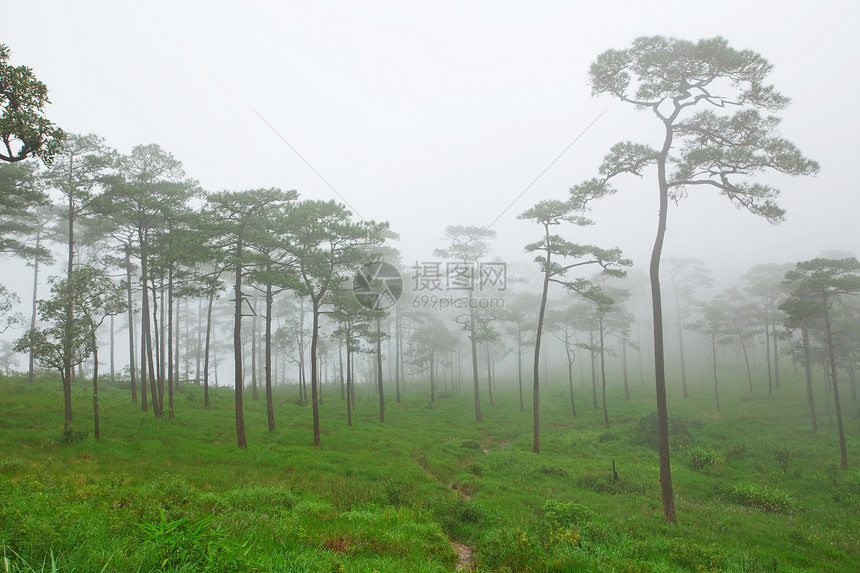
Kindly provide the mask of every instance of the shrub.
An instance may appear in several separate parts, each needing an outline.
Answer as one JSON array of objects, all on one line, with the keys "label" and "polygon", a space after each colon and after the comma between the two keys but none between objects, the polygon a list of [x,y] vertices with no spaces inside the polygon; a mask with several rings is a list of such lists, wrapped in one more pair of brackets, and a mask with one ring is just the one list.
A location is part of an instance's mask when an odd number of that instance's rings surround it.
[{"label": "shrub", "polygon": [[724,462],[724,458],[718,454],[715,450],[709,447],[694,447],[688,450],[689,460],[688,462],[691,469],[698,470],[704,470],[712,466],[718,465]]},{"label": "shrub", "polygon": [[715,488],[717,495],[727,501],[766,511],[785,512],[792,510],[795,506],[795,502],[791,495],[779,489],[751,483],[737,483],[731,486]]},{"label": "shrub", "polygon": [[24,463],[21,459],[13,457],[8,457],[0,461],[0,473],[13,473],[22,467]]},{"label": "shrub", "polygon": [[481,566],[493,571],[542,571],[546,555],[541,545],[534,536],[518,528],[503,528],[494,531],[486,536],[477,555]]},{"label": "shrub", "polygon": [[461,442],[461,447],[469,449],[480,450],[482,449],[480,442],[472,439],[468,439]]},{"label": "shrub", "polygon": [[709,547],[703,547],[687,540],[675,538],[670,540],[669,545],[666,551],[666,555],[669,561],[690,571],[721,571],[725,560],[715,546]]},{"label": "shrub", "polygon": [[[637,424],[633,439],[634,445],[643,445],[656,450],[658,447],[658,420],[656,410],[642,416]],[[691,444],[693,441],[693,430],[701,429],[701,421],[697,420],[689,420],[681,418],[669,418],[669,430],[671,445],[676,448]]]},{"label": "shrub", "polygon": [[86,439],[88,434],[87,430],[75,430],[72,424],[68,423],[64,423],[64,428],[61,435],[60,443],[63,445],[69,445],[80,442]]},{"label": "shrub", "polygon": [[598,437],[598,442],[601,443],[616,441],[620,439],[618,435],[608,430],[601,433]]}]

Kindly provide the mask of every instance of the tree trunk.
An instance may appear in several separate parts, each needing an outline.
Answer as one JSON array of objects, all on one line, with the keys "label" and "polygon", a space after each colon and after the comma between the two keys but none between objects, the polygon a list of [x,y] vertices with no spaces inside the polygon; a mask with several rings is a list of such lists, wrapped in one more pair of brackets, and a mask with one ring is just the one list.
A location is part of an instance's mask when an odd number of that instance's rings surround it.
[{"label": "tree trunk", "polygon": [[[765,339],[766,354],[768,377],[768,396],[772,398],[773,392],[773,385],[771,363],[770,340],[770,329],[769,324],[766,319],[765,328],[766,326],[766,341]],[[752,385],[750,380],[750,385],[749,390],[752,394]]]},{"label": "tree trunk", "polygon": [[245,432],[243,404],[243,365],[241,328],[243,295],[242,290],[242,262],[243,248],[241,238],[238,238],[236,249],[236,265],[234,287],[234,325],[233,332],[234,366],[234,394],[235,398],[234,405],[237,440],[238,447],[243,448],[247,447]]},{"label": "tree trunk", "polygon": [[520,326],[518,324],[517,341],[517,370],[518,378],[519,400],[521,414],[524,413],[523,388],[522,365],[522,334]]},{"label": "tree trunk", "polygon": [[148,256],[146,240],[141,231],[139,232],[142,296],[141,317],[142,359],[141,374],[142,384],[144,384],[148,374],[149,380],[149,389],[152,401],[154,416],[160,418],[162,415],[155,377],[156,373],[153,355],[152,332],[150,321],[148,262]]},{"label": "tree trunk", "polygon": [[846,442],[837,382],[837,377],[834,347],[833,348],[827,296],[822,296],[823,301],[825,325],[827,347],[828,351],[836,416],[840,447],[841,462],[841,466],[844,471],[848,469]]},{"label": "tree trunk", "polygon": [[203,374],[204,396],[204,406],[208,409],[210,405],[209,386],[209,365],[212,317],[215,294],[214,287],[209,293],[207,315],[206,324],[205,345],[203,359]]},{"label": "tree trunk", "polygon": [[355,390],[352,387],[352,368],[351,357],[352,353],[348,343],[347,344],[346,385],[347,417],[349,427],[352,427],[352,398]]},{"label": "tree trunk", "polygon": [[273,403],[272,382],[272,360],[271,331],[273,299],[272,286],[268,284],[266,294],[265,329],[265,381],[266,403],[268,426],[268,430],[271,432],[275,430],[275,424]]},{"label": "tree trunk", "polygon": [[173,266],[171,262],[168,272],[168,288],[167,293],[168,301],[167,318],[168,316],[167,333],[167,360],[168,404],[168,419],[174,419],[174,369],[173,361],[174,357],[173,318]]},{"label": "tree trunk", "polygon": [[[32,308],[30,326],[31,333],[36,329],[37,311],[38,284],[40,256],[35,256],[33,264],[34,268],[33,278],[32,303]],[[32,384],[35,378],[35,366],[34,347],[31,345],[29,352],[28,369],[28,381]],[[35,248],[38,250],[41,246],[41,229],[36,229]]]},{"label": "tree trunk", "polygon": [[716,409],[718,414],[721,412],[720,407],[718,386],[717,367],[715,335],[711,335],[712,341],[712,360],[714,383],[714,391],[715,395]]},{"label": "tree trunk", "polygon": [[604,331],[603,318],[601,315],[599,322],[599,343],[601,375],[602,397],[602,406],[603,410],[605,427],[608,429],[610,425],[608,414],[606,395],[606,383],[605,362]]},{"label": "tree trunk", "polygon": [[493,379],[491,369],[492,366],[489,341],[485,343],[487,365],[488,383],[488,388],[489,400],[490,406],[494,406],[493,394],[493,390],[492,385]]},{"label": "tree trunk", "polygon": [[[124,246],[125,256],[126,275],[127,285],[127,297],[128,315],[127,315],[129,335],[129,360],[130,378],[132,390],[132,401],[136,403],[137,398],[135,360],[134,315],[132,285],[131,260],[131,247],[130,243]],[[142,411],[146,412],[147,408],[144,401]]]},{"label": "tree trunk", "polygon": [[551,256],[549,227],[545,224],[545,239],[546,243],[545,254],[545,264],[541,298],[535,336],[535,344],[533,372],[533,453],[540,453],[540,430],[539,417],[540,397],[539,378],[540,352],[542,333],[547,300],[550,274],[550,262]]},{"label": "tree trunk", "polygon": [[400,387],[401,381],[401,370],[402,366],[401,361],[401,319],[398,304],[395,308],[395,376],[396,402],[401,404],[401,391]]},{"label": "tree trunk", "polygon": [[668,416],[666,394],[664,336],[661,290],[659,277],[660,263],[666,228],[668,207],[668,185],[666,175],[666,160],[672,144],[673,134],[671,122],[681,109],[676,109],[672,117],[664,119],[666,131],[663,147],[659,153],[657,162],[659,189],[659,213],[658,226],[649,266],[652,304],[655,366],[655,382],[658,424],[658,451],[660,474],[660,480],[664,517],[667,522],[674,523],[676,519],[670,464]]},{"label": "tree trunk", "polygon": [[313,419],[313,444],[316,448],[320,446],[320,434],[319,411],[317,383],[317,350],[319,319],[320,310],[319,309],[320,301],[316,298],[312,298],[312,321],[311,344],[311,396]]},{"label": "tree trunk", "polygon": [[100,425],[99,414],[98,391],[98,349],[95,330],[94,329],[92,334],[93,342],[93,359],[94,363],[93,374],[93,400],[94,422],[94,436],[96,440],[100,439]]},{"label": "tree trunk", "polygon": [[435,386],[436,386],[434,373],[435,361],[435,350],[431,346],[430,361],[430,369],[429,367],[430,375],[430,402],[433,403],[435,402]]},{"label": "tree trunk", "polygon": [[381,320],[377,317],[376,324],[376,364],[379,401],[379,413],[380,423],[384,423],[385,405],[383,387],[383,374],[381,348]]},{"label": "tree trunk", "polygon": [[627,349],[628,343],[627,332],[625,331],[622,337],[622,360],[623,382],[624,386],[625,400],[629,400],[630,398],[628,378],[627,357]]},{"label": "tree trunk", "polygon": [[115,339],[115,319],[114,315],[110,315],[110,354],[109,358],[110,370],[111,383],[115,384],[116,381],[115,376],[115,353],[114,349]]},{"label": "tree trunk", "polygon": [[476,421],[480,423],[482,421],[478,372],[476,342],[476,315],[474,310],[471,306],[472,295],[470,290],[469,298],[470,302],[470,319],[469,323],[472,364],[474,392],[474,401]]},{"label": "tree trunk", "polygon": [[817,422],[815,410],[811,366],[808,329],[805,327],[801,327],[804,362],[804,369],[806,382],[807,396],[807,400],[810,411],[811,422],[813,431],[817,433]]},{"label": "tree trunk", "polygon": [[688,393],[685,362],[685,356],[683,336],[683,326],[679,297],[676,291],[675,295],[676,309],[678,321],[678,337],[679,341],[680,363],[682,382],[682,393],[684,398],[688,398]]},{"label": "tree trunk", "polygon": [[[574,397],[573,386],[572,368],[575,357],[570,348],[570,341],[567,336],[566,337],[564,342],[567,360],[569,379],[569,387],[572,413],[574,417],[576,417],[576,413]],[[567,326],[566,328],[566,333],[567,335]]]},{"label": "tree trunk", "polygon": [[257,342],[258,326],[257,324],[256,299],[252,308],[252,323],[251,346],[251,371],[252,393],[252,401],[258,401],[257,376]]},{"label": "tree trunk", "polygon": [[71,330],[74,316],[72,293],[71,289],[74,259],[74,195],[71,183],[72,177],[73,156],[70,156],[68,195],[69,200],[68,223],[68,250],[67,273],[67,284],[70,290],[67,294],[65,311],[66,329],[64,333],[63,362],[65,375],[63,380],[64,388],[64,415],[66,423],[72,423],[71,390],[71,379],[73,374],[72,361],[72,334]]},{"label": "tree trunk", "polygon": [[778,347],[778,339],[776,333],[776,323],[774,322],[771,327],[772,335],[773,352],[774,366],[774,376],[775,386],[778,390],[780,388],[779,365],[778,358],[779,360]]}]

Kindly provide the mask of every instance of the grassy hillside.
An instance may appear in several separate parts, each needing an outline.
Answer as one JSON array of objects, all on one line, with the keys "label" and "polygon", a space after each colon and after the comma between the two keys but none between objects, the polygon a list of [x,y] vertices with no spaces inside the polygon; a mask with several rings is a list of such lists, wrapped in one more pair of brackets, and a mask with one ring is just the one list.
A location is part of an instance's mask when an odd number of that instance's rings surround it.
[{"label": "grassy hillside", "polygon": [[[662,520],[655,449],[648,445],[653,432],[653,389],[636,385],[628,402],[619,390],[609,393],[610,430],[603,427],[602,411],[591,409],[591,388],[576,387],[578,418],[572,418],[564,381],[553,379],[544,393],[542,454],[532,454],[530,405],[520,414],[515,389],[498,388],[492,408],[484,396],[484,423],[474,422],[471,394],[444,395],[431,405],[424,389],[412,383],[400,404],[388,396],[385,424],[378,424],[376,400],[362,387],[353,427],[346,426],[346,408],[337,389],[326,387],[322,408],[322,447],[313,449],[310,407],[296,403],[296,388],[276,389],[277,432],[266,432],[265,403],[246,400],[247,450],[236,448],[231,390],[216,390],[210,410],[202,408],[202,389],[188,384],[177,395],[175,420],[155,419],[130,402],[129,390],[109,387],[101,395],[101,441],[91,438],[91,397],[85,382],[75,383],[75,426],[63,432],[60,383],[4,378],[0,383],[0,539],[2,571],[404,571],[453,571],[470,550],[478,571],[860,571],[860,474],[857,463],[860,429],[855,402],[846,406],[850,472],[838,470],[838,444],[819,397],[821,431],[812,435],[800,379],[787,379],[772,399],[763,388],[750,396],[743,381],[726,384],[721,396],[722,415],[715,414],[708,380],[692,386],[690,399],[671,398],[673,469],[679,523],[671,527]],[[613,461],[619,480],[612,479]]]}]

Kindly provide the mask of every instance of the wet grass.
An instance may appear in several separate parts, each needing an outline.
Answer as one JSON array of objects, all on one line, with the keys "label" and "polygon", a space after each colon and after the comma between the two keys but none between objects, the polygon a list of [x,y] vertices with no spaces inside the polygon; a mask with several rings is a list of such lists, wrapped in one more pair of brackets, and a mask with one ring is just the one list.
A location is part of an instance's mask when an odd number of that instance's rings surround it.
[{"label": "wet grass", "polygon": [[[361,386],[353,427],[347,427],[345,406],[336,387],[324,389],[321,448],[312,448],[311,407],[297,403],[295,387],[277,388],[275,404],[278,430],[266,432],[265,403],[246,400],[247,449],[236,448],[231,390],[215,390],[210,410],[202,407],[202,389],[188,384],[176,395],[176,418],[158,420],[131,403],[128,389],[106,387],[101,396],[102,440],[91,438],[90,397],[84,380],[74,385],[75,426],[64,433],[59,382],[44,380],[32,385],[7,377],[0,382],[0,541],[9,571],[452,571],[458,559],[448,540],[469,544],[481,571],[857,571],[860,564],[860,475],[854,462],[848,472],[839,471],[837,438],[823,411],[818,434],[811,433],[800,380],[789,377],[772,398],[763,387],[750,396],[743,380],[726,380],[720,416],[714,410],[708,384],[691,382],[691,398],[669,397],[674,430],[672,460],[679,523],[668,526],[662,519],[655,451],[648,446],[649,417],[653,410],[653,388],[631,385],[631,401],[613,383],[609,398],[611,428],[605,429],[601,410],[592,410],[590,388],[575,387],[579,417],[571,417],[565,384],[555,380],[542,392],[542,454],[532,454],[530,404],[520,413],[515,389],[499,385],[493,407],[484,401],[484,422],[475,423],[471,393],[445,394],[431,405],[421,383],[410,383],[400,404],[388,396],[385,424],[379,424],[376,400]],[[857,448],[860,423],[848,414],[849,462]]]}]

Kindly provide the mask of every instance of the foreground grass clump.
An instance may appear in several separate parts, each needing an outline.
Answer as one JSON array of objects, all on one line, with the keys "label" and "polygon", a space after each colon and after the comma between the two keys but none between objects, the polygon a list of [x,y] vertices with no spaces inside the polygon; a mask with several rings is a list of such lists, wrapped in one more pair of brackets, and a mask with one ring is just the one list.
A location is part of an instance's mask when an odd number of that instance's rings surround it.
[{"label": "foreground grass clump", "polygon": [[[264,402],[248,400],[245,408],[248,448],[236,448],[231,389],[212,389],[210,409],[203,408],[201,388],[185,383],[176,394],[175,419],[157,419],[130,401],[128,389],[106,386],[101,393],[102,439],[94,440],[88,414],[92,399],[85,380],[73,386],[74,426],[63,426],[60,383],[6,379],[0,389],[0,547],[7,571],[157,571],[428,572],[455,571],[458,559],[452,541],[475,553],[465,560],[483,572],[649,571],[653,572],[860,571],[860,472],[840,470],[835,432],[823,418],[819,434],[808,432],[804,385],[787,381],[774,397],[750,395],[743,378],[733,387],[727,379],[721,415],[715,416],[708,391],[691,385],[690,398],[671,401],[673,474],[679,523],[671,527],[661,519],[652,397],[647,386],[631,386],[630,401],[617,386],[608,389],[612,428],[606,431],[601,410],[583,409],[575,419],[570,415],[568,386],[552,382],[543,395],[542,454],[531,453],[531,416],[520,414],[516,386],[499,386],[481,424],[475,423],[470,392],[439,392],[431,409],[427,390],[414,381],[403,391],[401,403],[388,402],[385,424],[378,423],[378,405],[369,386],[359,385],[352,427],[346,426],[346,408],[337,388],[325,385],[321,407],[322,447],[312,448],[311,409],[296,401],[296,387],[275,388],[276,432],[268,432]],[[860,432],[860,420],[847,420],[850,452]],[[574,389],[587,405],[588,386]]]},{"label": "foreground grass clump", "polygon": [[[427,510],[373,506],[342,511],[323,499],[292,494],[275,488],[249,486],[221,493],[201,492],[172,476],[160,482],[165,488],[163,495],[153,495],[152,488],[111,480],[64,481],[42,475],[13,482],[5,478],[0,481],[0,544],[13,556],[10,563],[38,563],[50,552],[64,570],[99,571],[218,571],[287,570],[303,562],[302,570],[336,571],[340,570],[447,571],[456,559],[446,537]],[[396,569],[384,564],[397,562]]]},{"label": "foreground grass clump", "polygon": [[717,486],[716,491],[717,495],[728,501],[767,511],[782,512],[791,511],[795,506],[795,502],[791,495],[776,488],[750,483],[737,483],[728,487]]}]

